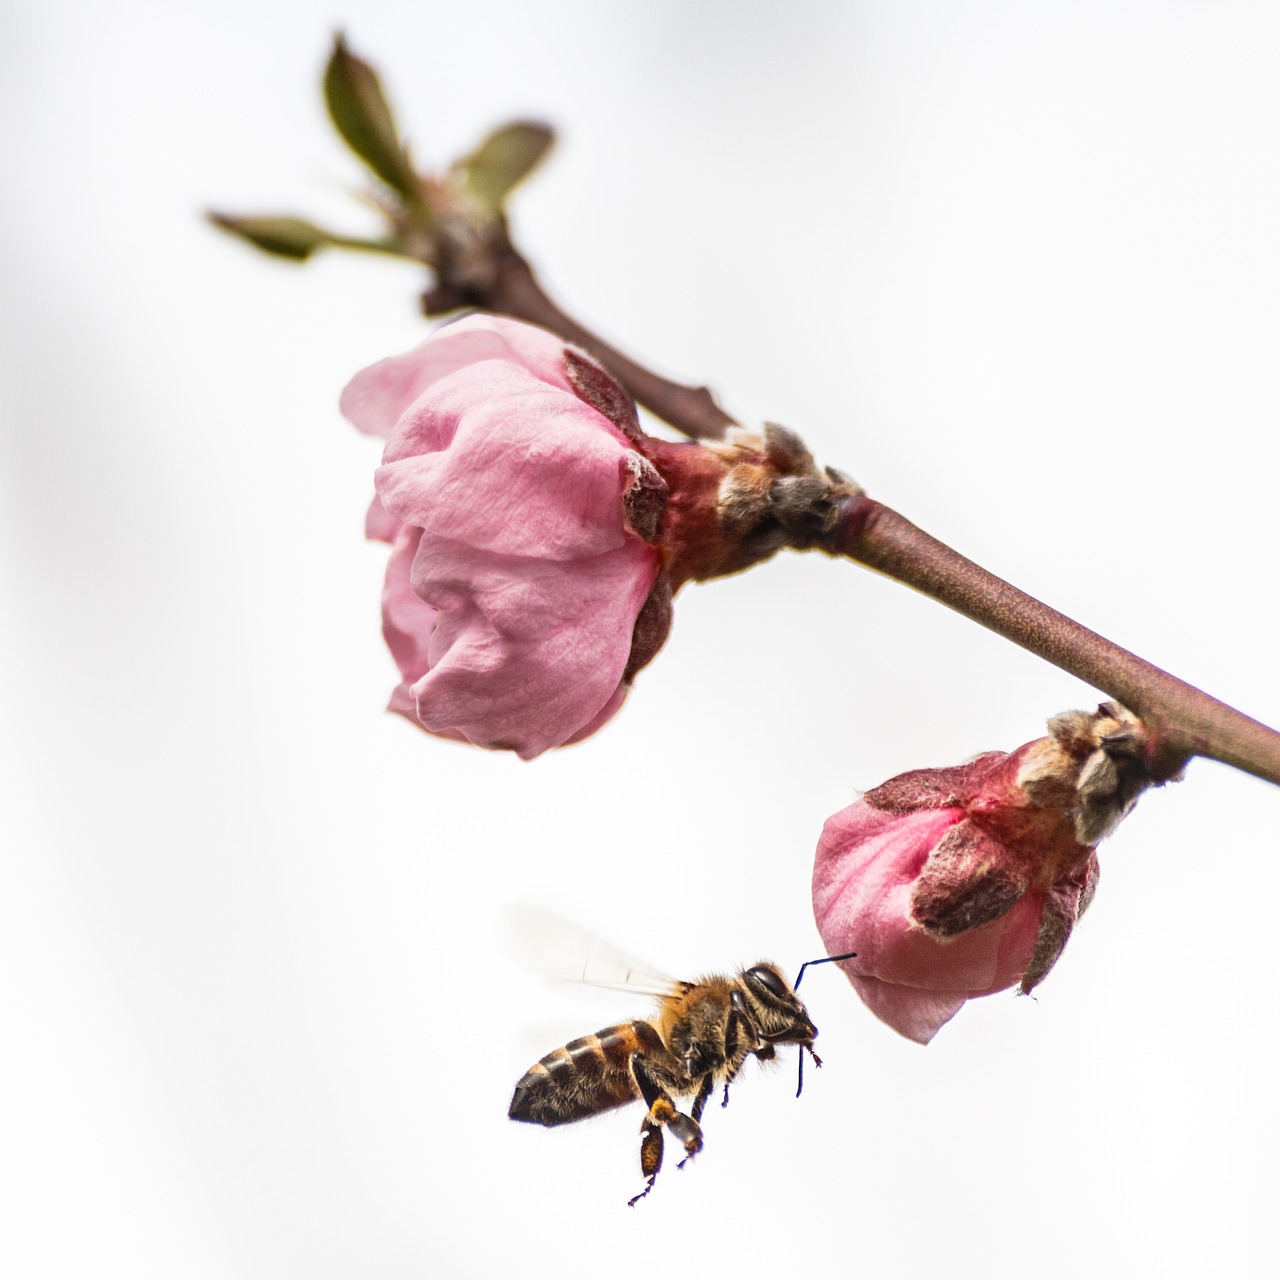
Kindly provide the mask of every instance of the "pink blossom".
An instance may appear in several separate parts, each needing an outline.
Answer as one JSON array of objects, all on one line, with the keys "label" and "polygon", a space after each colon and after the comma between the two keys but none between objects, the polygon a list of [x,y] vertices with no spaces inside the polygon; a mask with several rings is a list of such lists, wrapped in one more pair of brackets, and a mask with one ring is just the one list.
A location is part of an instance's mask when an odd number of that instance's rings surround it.
[{"label": "pink blossom", "polygon": [[1136,719],[1115,704],[1104,704],[1095,716],[1069,712],[1050,721],[1050,734],[1009,753],[989,753],[958,767],[919,770],[894,777],[827,821],[819,843],[813,877],[814,914],[828,953],[858,952],[841,965],[859,995],[875,1015],[906,1037],[925,1044],[969,999],[1017,986],[1027,993],[1048,974],[1093,895],[1099,874],[1095,843],[1112,829],[1151,780],[1144,758],[1145,734]]},{"label": "pink blossom", "polygon": [[[669,628],[670,589],[656,537],[667,487],[630,437],[625,413],[612,420],[601,409],[630,402],[604,371],[545,331],[500,317],[473,316],[441,329],[411,351],[357,373],[342,395],[341,410],[360,429],[387,439],[367,523],[368,534],[392,545],[383,594],[383,634],[402,675],[389,707],[435,735],[515,752],[526,759],[594,732],[619,709],[634,673],[658,650]],[[580,392],[584,368],[597,395]]]}]

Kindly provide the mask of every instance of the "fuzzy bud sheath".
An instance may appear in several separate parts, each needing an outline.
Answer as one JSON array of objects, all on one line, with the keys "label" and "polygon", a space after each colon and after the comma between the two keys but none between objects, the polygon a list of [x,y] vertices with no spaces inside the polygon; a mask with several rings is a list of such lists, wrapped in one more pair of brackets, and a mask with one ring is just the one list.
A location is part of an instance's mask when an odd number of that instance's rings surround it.
[{"label": "fuzzy bud sheath", "polygon": [[531,757],[590,735],[618,711],[637,672],[656,654],[670,631],[672,594],[682,582],[736,572],[786,546],[810,546],[835,517],[835,499],[854,490],[842,478],[819,472],[797,438],[779,428],[706,446],[657,440],[641,432],[633,403],[615,379],[589,356],[542,329],[502,317],[475,315],[441,328],[412,350],[357,373],[342,394],[341,411],[360,429],[387,441],[367,522],[367,534],[391,545],[383,596],[383,634],[402,675],[389,707],[432,734]]},{"label": "fuzzy bud sheath", "polygon": [[858,956],[840,964],[870,1011],[908,1039],[926,1044],[967,1000],[1018,985],[1028,993],[1048,974],[1094,894],[1098,878],[1097,842],[1110,833],[1153,779],[1147,764],[1147,736],[1139,720],[1116,703],[1105,703],[1095,713],[1067,712],[1049,721],[1049,734],[1008,753],[990,752],[960,766],[906,772],[877,787],[825,823],[812,878],[816,922],[829,954],[856,949]]}]

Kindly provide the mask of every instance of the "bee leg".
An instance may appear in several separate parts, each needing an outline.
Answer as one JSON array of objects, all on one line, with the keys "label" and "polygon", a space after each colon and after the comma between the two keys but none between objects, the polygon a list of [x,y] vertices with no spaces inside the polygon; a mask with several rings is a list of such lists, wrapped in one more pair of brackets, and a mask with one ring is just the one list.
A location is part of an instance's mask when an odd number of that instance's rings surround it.
[{"label": "bee leg", "polygon": [[649,1130],[665,1126],[684,1146],[686,1155],[678,1167],[682,1166],[703,1148],[701,1128],[695,1120],[676,1109],[671,1097],[645,1066],[638,1056],[632,1059],[633,1074],[644,1100],[649,1107],[646,1123],[646,1137],[642,1142],[642,1165],[644,1157],[644,1144],[648,1139]]},{"label": "bee leg", "polygon": [[637,1202],[649,1194],[662,1164],[664,1142],[660,1126],[647,1119],[642,1127],[641,1160],[642,1174],[647,1178],[642,1191],[628,1201],[628,1207],[634,1207]]},{"label": "bee leg", "polygon": [[655,1126],[662,1125],[669,1129],[684,1147],[686,1154],[676,1167],[681,1168],[703,1148],[703,1140],[700,1126],[692,1118],[677,1110],[669,1097],[664,1094],[651,1106],[649,1114],[649,1123]]},{"label": "bee leg", "polygon": [[696,1123],[700,1122],[702,1114],[714,1085],[714,1073],[709,1073],[704,1076],[691,1110],[691,1118]]},{"label": "bee leg", "polygon": [[685,1156],[676,1167],[681,1169],[704,1147],[700,1126],[692,1118],[676,1111],[667,1123],[674,1135],[682,1141],[686,1152]]},{"label": "bee leg", "polygon": [[738,1073],[736,1070],[728,1070],[726,1074],[720,1106],[725,1109],[729,1103],[729,1085],[735,1080]]},{"label": "bee leg", "polygon": [[727,1067],[721,1104],[722,1109],[729,1105],[729,1084],[734,1080],[747,1053],[754,1053],[757,1057],[774,1055],[772,1048],[765,1044],[741,994],[735,991],[731,997],[731,1011],[726,1030],[726,1062],[739,1064]]}]

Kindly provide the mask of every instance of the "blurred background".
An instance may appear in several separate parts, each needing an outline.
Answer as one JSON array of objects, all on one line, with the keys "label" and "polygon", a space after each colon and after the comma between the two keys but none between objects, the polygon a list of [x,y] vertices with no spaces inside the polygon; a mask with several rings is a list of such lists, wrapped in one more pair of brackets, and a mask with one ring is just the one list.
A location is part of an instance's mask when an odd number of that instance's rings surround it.
[{"label": "blurred background", "polygon": [[883,1276],[1273,1275],[1278,1248],[1274,936],[1280,791],[1203,761],[1180,786],[1149,795],[1104,851],[1099,898],[1037,997],[974,1001],[924,1050],[874,1021],[832,967],[805,977],[826,1066],[795,1101],[792,1070],[746,1072],[728,1111],[708,1109],[706,1152],[638,1207],[638,1108],[552,1132],[506,1120],[511,1087],[532,1061],[563,1040],[645,1010],[645,1001],[550,990],[506,959],[499,932],[506,903],[547,905],[679,976],[775,957],[789,973],[821,951],[807,901],[812,850],[825,817],[895,772],[1018,745],[1097,693],[904,589],[852,567],[796,555],[679,597],[673,635],[616,720],[590,742],[528,764],[434,740],[381,710],[396,678],[378,631],[383,549],[361,539],[377,446],[340,420],[336,396],[351,373],[422,338],[411,265],[334,254],[302,268],[270,261],[208,228],[201,210],[300,213],[359,234],[373,225],[348,193],[362,175],[327,124],[318,83],[334,29],[379,67],[419,161],[443,163],[517,115],[553,122],[561,144],[512,204],[516,238],[568,309],[658,369],[713,386],[744,421],[782,421],[878,497],[1024,589],[1266,722],[1280,723],[1275,657],[1280,305],[1280,12],[1266,2],[851,0],[847,3],[327,3],[227,0],[217,6],[59,1],[7,7],[0,50],[6,166],[2,315],[3,891],[0,895],[0,1268],[13,1277],[398,1277],[599,1271],[612,1279],[770,1269]]}]

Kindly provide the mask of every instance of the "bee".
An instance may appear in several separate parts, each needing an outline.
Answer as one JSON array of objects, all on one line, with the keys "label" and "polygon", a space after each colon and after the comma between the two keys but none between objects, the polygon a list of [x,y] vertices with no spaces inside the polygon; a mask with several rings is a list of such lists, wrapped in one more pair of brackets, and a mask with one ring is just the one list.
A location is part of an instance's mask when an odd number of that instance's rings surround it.
[{"label": "bee", "polygon": [[[692,982],[673,979],[628,957],[597,938],[578,931],[579,959],[558,965],[561,978],[651,994],[659,1000],[655,1016],[616,1024],[558,1047],[533,1065],[516,1085],[508,1115],[514,1120],[550,1126],[569,1124],[641,1099],[647,1109],[641,1127],[640,1162],[645,1187],[627,1202],[632,1207],[651,1192],[663,1161],[665,1129],[683,1146],[682,1167],[704,1147],[700,1118],[716,1086],[723,1088],[722,1107],[728,1104],[728,1089],[748,1059],[773,1060],[780,1045],[799,1046],[798,1097],[802,1089],[804,1054],[822,1066],[812,1046],[819,1032],[795,991],[807,965],[850,958],[849,954],[805,963],[793,987],[776,964],[762,960],[732,976],[714,974]],[[560,933],[561,952],[575,926],[527,909],[514,921],[527,935]],[[679,1109],[674,1099],[693,1098],[686,1112]]]}]

